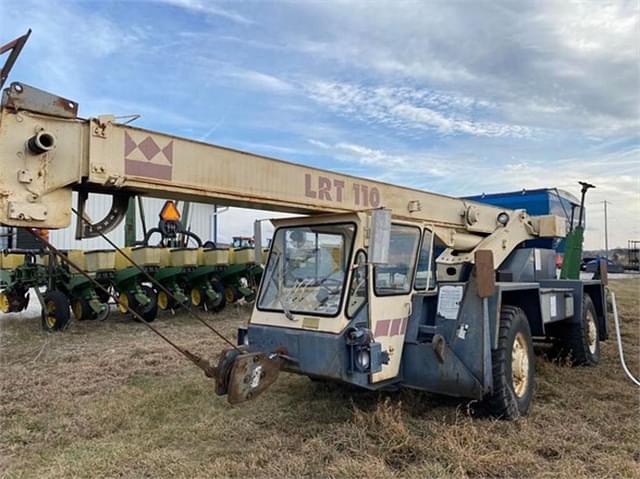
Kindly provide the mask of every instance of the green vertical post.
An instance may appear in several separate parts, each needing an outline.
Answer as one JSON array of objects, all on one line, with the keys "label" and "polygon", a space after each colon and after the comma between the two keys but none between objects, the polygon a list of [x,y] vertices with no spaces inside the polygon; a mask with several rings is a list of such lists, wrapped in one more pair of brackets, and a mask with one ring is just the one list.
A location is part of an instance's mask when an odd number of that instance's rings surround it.
[{"label": "green vertical post", "polygon": [[580,275],[580,267],[583,245],[583,238],[584,230],[582,226],[578,226],[568,233],[565,239],[565,249],[562,267],[561,270],[560,279],[579,279]]},{"label": "green vertical post", "polygon": [[133,246],[136,241],[136,207],[135,198],[131,197],[129,200],[126,216],[125,223],[125,246]]}]

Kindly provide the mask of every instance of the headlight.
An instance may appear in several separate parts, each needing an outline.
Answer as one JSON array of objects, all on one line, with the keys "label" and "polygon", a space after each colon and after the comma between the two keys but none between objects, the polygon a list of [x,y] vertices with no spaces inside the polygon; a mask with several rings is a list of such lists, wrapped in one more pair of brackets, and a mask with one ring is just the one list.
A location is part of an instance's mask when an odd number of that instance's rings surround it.
[{"label": "headlight", "polygon": [[370,367],[370,352],[366,349],[361,349],[356,352],[356,367],[361,371],[368,371]]},{"label": "headlight", "polygon": [[249,345],[249,341],[248,332],[247,328],[241,327],[242,328],[238,328],[237,339],[237,344],[240,346],[247,346]]}]

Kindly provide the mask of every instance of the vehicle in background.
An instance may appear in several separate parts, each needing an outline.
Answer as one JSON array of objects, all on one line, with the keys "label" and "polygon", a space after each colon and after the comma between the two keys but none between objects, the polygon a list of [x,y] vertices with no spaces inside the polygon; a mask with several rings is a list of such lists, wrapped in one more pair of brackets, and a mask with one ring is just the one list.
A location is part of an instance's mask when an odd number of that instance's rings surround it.
[{"label": "vehicle in background", "polygon": [[583,263],[581,266],[581,270],[590,273],[595,273],[598,269],[599,263],[601,260],[605,260],[607,264],[607,269],[608,273],[624,273],[624,267],[620,264],[608,259],[601,257],[591,258],[588,262],[583,259]]},{"label": "vehicle in background", "polygon": [[582,258],[580,268],[581,271],[585,271],[586,269],[586,265],[591,262],[597,259],[599,257],[588,256],[586,256]]}]

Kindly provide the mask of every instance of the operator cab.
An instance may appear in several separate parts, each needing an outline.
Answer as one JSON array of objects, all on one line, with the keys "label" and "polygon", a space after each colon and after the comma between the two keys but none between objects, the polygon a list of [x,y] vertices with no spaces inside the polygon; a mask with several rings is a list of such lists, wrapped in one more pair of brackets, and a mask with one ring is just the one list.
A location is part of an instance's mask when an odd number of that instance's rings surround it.
[{"label": "operator cab", "polygon": [[[375,225],[372,212],[274,220],[275,229],[265,271],[248,330],[248,343],[251,350],[267,350],[280,347],[293,359],[286,369],[314,376],[322,376],[365,385],[381,382],[396,377],[399,373],[405,333],[412,308],[412,295],[435,291],[434,236],[422,223],[394,220],[378,230],[383,230],[387,240],[374,246]],[[371,260],[382,255],[387,257],[375,264]],[[344,367],[336,367],[336,361],[341,361]]]}]

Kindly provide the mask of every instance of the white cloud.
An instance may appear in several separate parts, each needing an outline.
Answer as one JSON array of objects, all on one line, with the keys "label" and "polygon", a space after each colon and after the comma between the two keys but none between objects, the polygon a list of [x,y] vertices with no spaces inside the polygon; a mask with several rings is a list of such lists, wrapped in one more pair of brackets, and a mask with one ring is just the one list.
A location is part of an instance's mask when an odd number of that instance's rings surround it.
[{"label": "white cloud", "polygon": [[290,14],[313,19],[287,30],[291,49],[301,51],[334,65],[333,70],[357,71],[358,75],[384,83],[389,81],[452,91],[457,94],[483,97],[496,104],[504,122],[532,128],[574,128],[579,131],[610,135],[636,133],[640,127],[640,70],[637,66],[640,14],[637,2],[491,2],[404,2],[400,9],[395,1],[380,0],[375,2],[353,0],[348,2],[302,2]]},{"label": "white cloud", "polygon": [[291,93],[295,88],[288,82],[274,76],[253,70],[245,69],[234,67],[229,67],[220,73],[233,79],[239,80],[249,87],[260,90],[267,90],[278,93]]},{"label": "white cloud", "polygon": [[488,137],[523,137],[531,135],[531,129],[524,126],[508,124],[485,120],[474,120],[471,115],[492,106],[486,101],[434,91],[414,89],[406,87],[371,87],[337,82],[313,81],[306,85],[308,95],[317,102],[343,116],[402,130],[418,129],[435,131],[441,134],[464,134]]},{"label": "white cloud", "polygon": [[252,19],[238,13],[238,12],[221,7],[219,3],[208,0],[153,0],[158,3],[162,3],[180,8],[197,13],[201,13],[206,15],[217,16],[244,25],[251,25],[255,23]]}]

